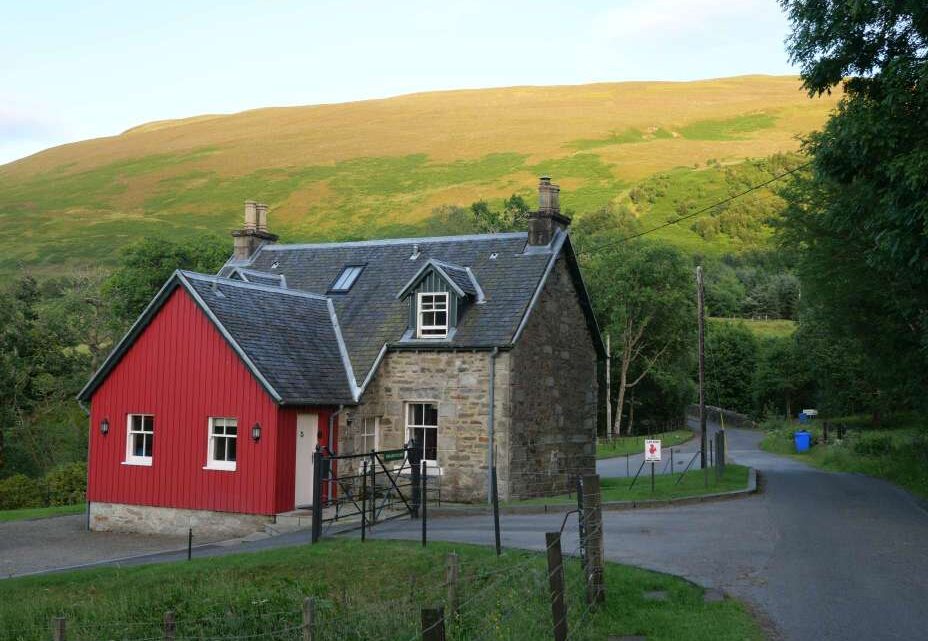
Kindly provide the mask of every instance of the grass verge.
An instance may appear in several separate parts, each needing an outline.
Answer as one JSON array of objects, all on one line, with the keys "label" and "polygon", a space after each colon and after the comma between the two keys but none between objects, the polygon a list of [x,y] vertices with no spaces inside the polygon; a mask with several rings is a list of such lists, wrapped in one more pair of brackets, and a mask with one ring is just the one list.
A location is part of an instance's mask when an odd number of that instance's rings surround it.
[{"label": "grass verge", "polygon": [[845,438],[837,440],[837,429],[830,430],[828,444],[824,442],[822,420],[803,427],[812,433],[814,446],[808,451],[800,454],[795,451],[793,434],[801,426],[784,420],[768,420],[763,424],[766,434],[760,445],[762,450],[789,456],[827,470],[860,473],[889,480],[922,497],[928,497],[928,417],[907,414],[888,418],[882,428],[872,428],[865,417],[851,417],[829,421],[834,425],[844,422],[848,427]]},{"label": "grass verge", "polygon": [[677,446],[693,438],[694,432],[687,430],[677,430],[652,435],[620,437],[610,440],[597,441],[596,459],[604,459],[631,454],[643,454],[645,439],[661,439],[663,449]]},{"label": "grass verge", "polygon": [[[728,463],[724,476],[717,478],[715,468],[709,468],[708,483],[706,483],[702,470],[690,469],[679,483],[680,474],[668,475],[656,474],[652,491],[649,465],[645,465],[635,485],[631,488],[632,478],[601,478],[602,501],[629,501],[677,499],[745,489],[748,483],[749,467]],[[575,503],[576,499],[572,494],[552,497],[544,497],[506,502],[506,506]],[[660,471],[662,463],[655,466],[656,471]]]},{"label": "grass verge", "polygon": [[[419,639],[420,608],[444,604],[448,593],[444,584],[446,554],[455,550],[460,557],[459,614],[448,619],[448,640],[488,638],[513,640],[549,638],[551,614],[544,554],[508,550],[498,559],[490,548],[433,542],[427,549],[410,542],[366,542],[338,539],[318,544],[172,564],[101,569],[0,581],[0,638],[27,641],[49,638],[49,620],[56,615],[68,617],[68,638],[134,639],[160,638],[163,611],[175,612],[178,637],[301,639],[299,605],[308,594],[316,598],[317,634],[324,639]],[[705,604],[701,588],[678,578],[615,564],[606,565],[606,603],[593,613],[583,603],[583,575],[577,558],[564,561],[570,639],[606,639],[608,635],[643,635],[652,640],[762,640],[763,634],[745,607],[734,599]],[[644,592],[666,591],[666,601],[648,601]]]},{"label": "grass verge", "polygon": [[74,505],[56,506],[36,508],[28,508],[12,510],[6,510],[0,511],[0,522],[39,519],[65,515],[77,514],[85,512],[86,506],[84,503]]}]

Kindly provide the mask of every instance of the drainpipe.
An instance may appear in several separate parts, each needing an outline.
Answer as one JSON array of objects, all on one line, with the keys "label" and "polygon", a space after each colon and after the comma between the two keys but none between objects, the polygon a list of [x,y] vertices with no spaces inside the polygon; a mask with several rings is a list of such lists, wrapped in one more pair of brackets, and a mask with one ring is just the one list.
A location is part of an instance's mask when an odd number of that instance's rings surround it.
[{"label": "drainpipe", "polygon": [[[336,453],[337,447],[333,450],[333,442],[335,419],[344,411],[344,405],[340,404],[337,410],[329,414],[328,422],[327,443],[330,454]],[[333,483],[328,483],[328,499],[331,501],[333,497]],[[332,471],[330,467],[330,475]]]},{"label": "drainpipe", "polygon": [[495,407],[495,364],[499,351],[499,347],[494,347],[490,354],[489,364],[488,415],[488,489],[488,503],[492,504],[492,491],[491,493],[493,468],[496,463],[495,458],[495,427],[494,423]]},{"label": "drainpipe", "polygon": [[89,488],[90,460],[90,446],[93,430],[93,426],[89,420],[91,415],[89,407],[79,398],[77,402],[88,418],[88,439],[86,461],[85,496],[85,529],[90,532],[90,502],[87,496]]}]

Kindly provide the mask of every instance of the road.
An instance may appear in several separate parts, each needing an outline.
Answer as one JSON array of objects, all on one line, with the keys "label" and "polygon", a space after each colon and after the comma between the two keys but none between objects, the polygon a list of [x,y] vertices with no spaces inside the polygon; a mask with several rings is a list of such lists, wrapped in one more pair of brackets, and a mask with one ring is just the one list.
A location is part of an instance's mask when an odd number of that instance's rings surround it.
[{"label": "road", "polygon": [[[928,639],[928,515],[912,496],[889,483],[858,475],[829,473],[757,449],[761,434],[729,429],[729,454],[739,463],[755,467],[761,474],[763,492],[745,499],[667,508],[604,513],[605,548],[608,559],[682,576],[707,587],[719,588],[752,604],[774,624],[783,638],[790,641],[904,639]],[[521,515],[502,518],[502,539],[505,546],[543,549],[543,532],[556,528],[560,515]],[[493,532],[486,516],[437,519],[429,530],[433,539],[490,544]],[[415,538],[419,535],[415,523],[395,522],[378,527],[376,537]]]}]

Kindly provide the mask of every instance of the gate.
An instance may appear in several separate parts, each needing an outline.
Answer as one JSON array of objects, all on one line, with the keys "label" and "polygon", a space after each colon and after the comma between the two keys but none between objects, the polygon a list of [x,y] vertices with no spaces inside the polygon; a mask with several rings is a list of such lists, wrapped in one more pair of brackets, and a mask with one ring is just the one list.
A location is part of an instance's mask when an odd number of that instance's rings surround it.
[{"label": "gate", "polygon": [[408,516],[417,519],[422,496],[419,465],[410,462],[411,449],[405,448],[369,452],[364,454],[333,454],[326,449],[317,447],[314,457],[313,480],[313,497],[322,497],[312,503],[312,541],[316,542],[321,536],[323,527],[340,522],[360,524],[363,541],[367,529],[374,524]]}]

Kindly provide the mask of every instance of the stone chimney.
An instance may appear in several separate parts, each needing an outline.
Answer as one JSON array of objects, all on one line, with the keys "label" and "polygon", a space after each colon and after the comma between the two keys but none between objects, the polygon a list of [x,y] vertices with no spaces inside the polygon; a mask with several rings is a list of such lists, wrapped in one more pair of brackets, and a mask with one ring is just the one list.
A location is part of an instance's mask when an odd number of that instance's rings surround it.
[{"label": "stone chimney", "polygon": [[244,224],[243,228],[231,232],[234,240],[234,259],[243,261],[249,259],[263,242],[276,242],[279,237],[267,231],[268,205],[249,200],[245,201],[244,218]]},{"label": "stone chimney", "polygon": [[550,244],[557,229],[566,229],[572,220],[560,213],[559,196],[560,187],[552,183],[549,176],[542,176],[538,185],[539,197],[539,209],[529,215],[529,246],[546,246]]}]

